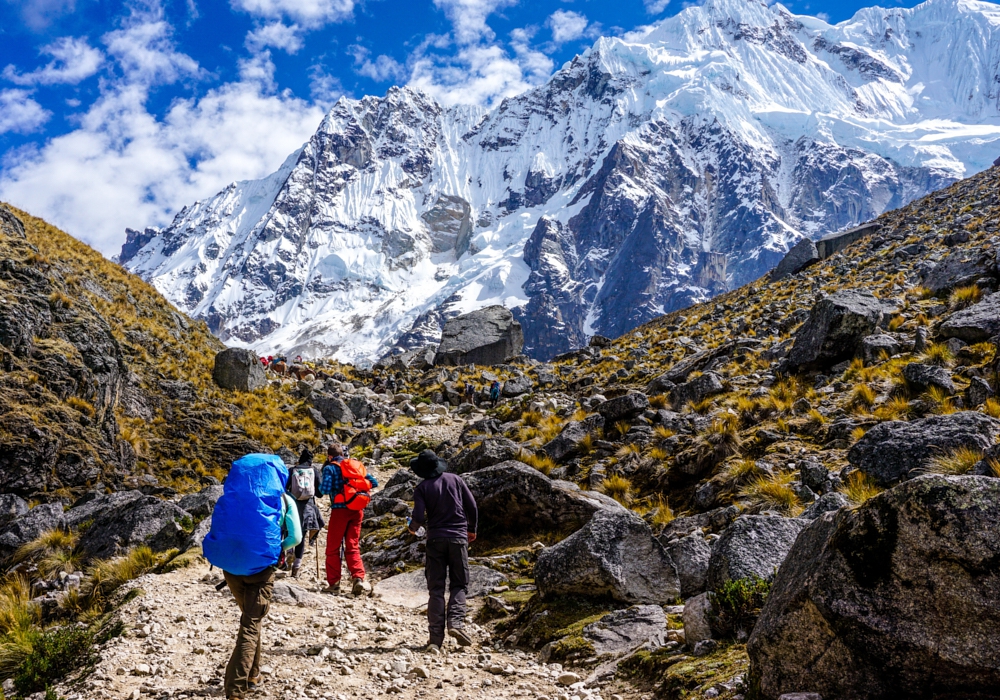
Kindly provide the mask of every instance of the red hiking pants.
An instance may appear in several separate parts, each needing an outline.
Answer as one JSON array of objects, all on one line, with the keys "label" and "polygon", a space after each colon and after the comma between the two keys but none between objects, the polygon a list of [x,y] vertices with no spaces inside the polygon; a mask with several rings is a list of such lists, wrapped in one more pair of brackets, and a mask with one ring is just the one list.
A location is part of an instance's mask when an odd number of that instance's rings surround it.
[{"label": "red hiking pants", "polygon": [[333,508],[330,513],[326,551],[326,572],[328,584],[332,586],[338,584],[341,578],[341,567],[340,546],[344,544],[346,563],[352,578],[364,579],[366,574],[361,556],[359,544],[363,512],[342,508]]}]

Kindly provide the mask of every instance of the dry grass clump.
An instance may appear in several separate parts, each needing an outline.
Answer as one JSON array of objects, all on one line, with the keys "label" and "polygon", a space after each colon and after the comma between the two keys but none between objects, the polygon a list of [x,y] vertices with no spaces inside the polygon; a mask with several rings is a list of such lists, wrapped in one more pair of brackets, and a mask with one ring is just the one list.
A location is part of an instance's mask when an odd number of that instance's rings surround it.
[{"label": "dry grass clump", "polygon": [[702,469],[713,468],[722,463],[739,452],[742,445],[742,440],[738,431],[737,418],[728,413],[727,415],[714,420],[706,430],[697,437],[695,445],[696,457]]},{"label": "dry grass clump", "polygon": [[967,308],[979,302],[982,297],[982,290],[976,284],[955,288],[949,296],[949,305],[955,310]]},{"label": "dry grass clump", "polygon": [[620,475],[611,475],[604,480],[600,488],[601,492],[619,502],[624,506],[628,507],[631,503],[633,499],[631,482],[625,477]]},{"label": "dry grass clump", "polygon": [[993,398],[988,398],[981,408],[983,413],[994,418],[1000,419],[1000,400]]},{"label": "dry grass clump", "polygon": [[544,453],[534,453],[522,451],[519,456],[520,461],[531,466],[546,475],[548,475],[557,466],[554,460]]},{"label": "dry grass clump", "polygon": [[676,518],[666,498],[661,494],[657,494],[651,500],[651,506],[650,511],[652,514],[650,520],[652,525],[661,527],[666,525]]},{"label": "dry grass clump", "polygon": [[912,411],[910,404],[906,397],[897,395],[892,397],[877,407],[873,413],[876,418],[881,421],[902,420],[906,420]]},{"label": "dry grass clump", "polygon": [[934,343],[927,347],[924,353],[920,356],[919,360],[923,363],[943,367],[950,367],[954,360],[953,354],[945,344],[941,343]]},{"label": "dry grass clump", "polygon": [[651,408],[656,409],[664,409],[668,408],[668,397],[664,394],[660,394],[649,397],[649,403]]},{"label": "dry grass clump", "polygon": [[932,404],[934,413],[942,415],[954,413],[958,411],[953,402],[953,397],[939,387],[931,386],[925,394],[926,399]]},{"label": "dry grass clump", "polygon": [[542,413],[536,410],[531,411],[527,411],[522,414],[521,419],[522,424],[529,427],[538,427],[543,418]]},{"label": "dry grass clump", "polygon": [[791,514],[799,508],[799,500],[791,486],[794,480],[792,473],[779,473],[769,476],[756,476],[739,492],[739,497],[762,509]]},{"label": "dry grass clump", "polygon": [[949,452],[931,457],[923,471],[927,473],[949,475],[963,475],[968,473],[977,463],[983,459],[984,454],[982,450],[963,446]]},{"label": "dry grass clump", "polygon": [[882,489],[867,475],[860,471],[856,471],[849,474],[840,490],[848,499],[853,505],[860,505],[881,493]]},{"label": "dry grass clump", "polygon": [[874,389],[866,384],[859,384],[853,388],[847,403],[848,407],[856,411],[868,412],[875,403],[877,395]]},{"label": "dry grass clump", "polygon": [[661,425],[659,425],[654,427],[653,432],[654,439],[662,441],[670,438],[676,436],[676,432]]}]

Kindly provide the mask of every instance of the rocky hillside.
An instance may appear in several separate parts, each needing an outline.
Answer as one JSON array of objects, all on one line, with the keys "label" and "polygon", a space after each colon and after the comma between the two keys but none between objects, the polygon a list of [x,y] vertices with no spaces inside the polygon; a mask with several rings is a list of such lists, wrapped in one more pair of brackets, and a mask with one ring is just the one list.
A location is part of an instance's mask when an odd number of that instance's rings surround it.
[{"label": "rocky hillside", "polygon": [[66,234],[16,209],[0,207],[0,464],[0,492],[43,501],[68,498],[85,490],[121,489],[127,487],[190,489],[209,479],[221,478],[234,456],[273,446],[318,442],[311,419],[293,412],[274,419],[287,400],[271,389],[250,396],[221,391],[211,383],[213,357],[223,347],[202,322],[191,321],[148,285]]},{"label": "rocky hillside", "polygon": [[119,260],[230,344],[361,363],[375,361],[394,345],[409,349],[437,341],[446,318],[496,303],[518,309],[529,355],[542,360],[583,345],[594,334],[616,337],[664,314],[750,282],[768,271],[796,241],[851,227],[988,166],[998,154],[1000,16],[994,4],[936,0],[908,9],[869,8],[837,26],[757,0],[708,0],[640,31],[601,40],[555,73],[547,83],[489,109],[443,106],[411,88],[393,88],[384,96],[339,100],[307,143],[265,180],[234,183],[216,195],[182,209],[167,228],[130,231]]}]

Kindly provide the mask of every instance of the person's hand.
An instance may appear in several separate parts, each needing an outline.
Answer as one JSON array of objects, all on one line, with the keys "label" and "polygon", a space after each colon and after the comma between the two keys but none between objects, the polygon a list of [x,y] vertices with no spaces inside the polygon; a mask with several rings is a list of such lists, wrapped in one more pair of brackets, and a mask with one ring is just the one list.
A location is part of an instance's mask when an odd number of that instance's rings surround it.
[{"label": "person's hand", "polygon": [[411,529],[408,529],[409,534],[414,535],[412,536],[417,536],[417,532]]},{"label": "person's hand", "polygon": [[468,541],[470,544],[476,541],[477,537],[476,533],[469,532],[468,534],[467,532]]}]

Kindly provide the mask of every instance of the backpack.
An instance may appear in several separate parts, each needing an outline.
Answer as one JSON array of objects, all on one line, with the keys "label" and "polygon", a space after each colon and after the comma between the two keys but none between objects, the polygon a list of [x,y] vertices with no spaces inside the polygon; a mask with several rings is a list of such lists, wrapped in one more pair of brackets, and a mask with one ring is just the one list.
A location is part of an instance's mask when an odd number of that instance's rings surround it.
[{"label": "backpack", "polygon": [[289,491],[295,499],[302,501],[307,501],[311,499],[315,496],[315,470],[310,466],[296,466],[291,473],[289,481]]},{"label": "backpack", "polygon": [[490,392],[491,398],[499,398],[500,394],[500,386],[498,382],[494,382],[491,387]]},{"label": "backpack", "polygon": [[364,510],[371,500],[370,490],[372,485],[366,478],[367,472],[362,462],[347,458],[337,462],[342,474],[344,485],[342,492],[338,494],[331,494],[332,504],[344,505],[347,509],[359,511]]},{"label": "backpack", "polygon": [[276,564],[281,556],[282,531],[282,504],[289,473],[283,462],[277,455],[250,454],[235,461],[224,483],[224,492],[215,506],[210,530],[203,543],[203,553],[210,563],[226,572],[239,576],[252,576]]}]

